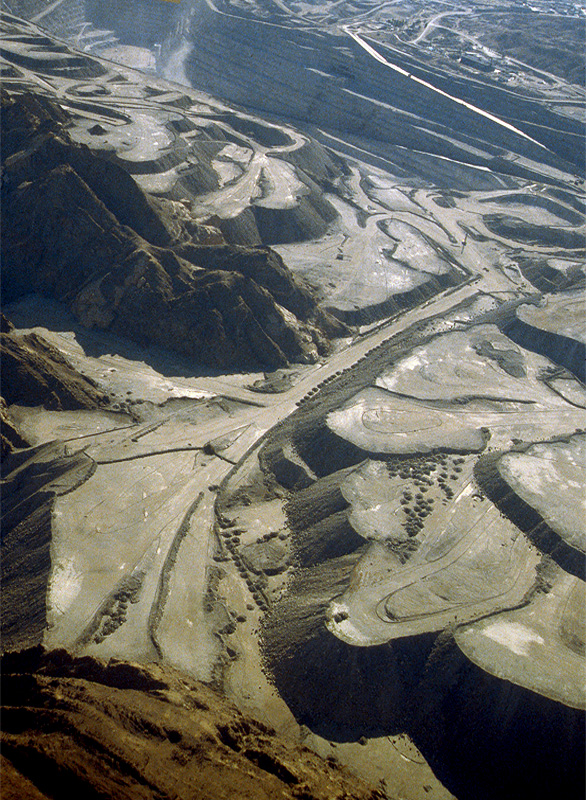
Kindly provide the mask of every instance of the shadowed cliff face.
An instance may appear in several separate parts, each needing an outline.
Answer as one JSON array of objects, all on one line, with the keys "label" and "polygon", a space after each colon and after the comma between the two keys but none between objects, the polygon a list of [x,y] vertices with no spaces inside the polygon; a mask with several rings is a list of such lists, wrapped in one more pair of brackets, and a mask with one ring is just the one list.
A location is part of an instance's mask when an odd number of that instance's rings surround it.
[{"label": "shadowed cliff face", "polygon": [[585,731],[583,710],[571,708],[489,674],[472,663],[464,656],[451,636],[444,635],[430,656],[420,684],[412,698],[409,726],[418,745],[428,758],[438,776],[458,797],[488,800],[498,797],[508,800],[523,797],[545,800],[557,795],[577,800],[584,796],[584,765]]},{"label": "shadowed cliff face", "polygon": [[57,349],[35,333],[20,336],[13,331],[12,323],[2,314],[2,330],[0,334],[1,402],[1,457],[3,461],[13,450],[29,446],[9,416],[6,407],[16,404],[57,409],[94,409],[106,405],[108,396],[99,390],[94,381],[81,375],[72,368]]},{"label": "shadowed cliff face", "polygon": [[287,602],[276,608],[265,629],[267,654],[278,688],[301,721],[323,736],[340,742],[355,741],[360,737],[387,736],[407,731],[442,783],[457,797],[466,800],[531,797],[545,800],[562,791],[564,797],[580,800],[584,792],[584,711],[568,707],[483,671],[463,654],[450,633],[405,639],[377,647],[352,647],[337,640],[323,626],[323,611],[312,607],[313,594],[307,587],[305,596],[299,582]]},{"label": "shadowed cliff face", "polygon": [[75,489],[90,477],[96,466],[83,452],[68,457],[64,444],[53,443],[34,450],[27,449],[5,461],[1,514],[2,518],[2,627],[3,649],[15,649],[40,644],[46,625],[46,601],[51,565],[51,546],[52,536],[51,521],[55,498]]},{"label": "shadowed cliff face", "polygon": [[159,344],[192,358],[197,363],[228,369],[283,366],[292,361],[311,363],[328,348],[328,336],[345,333],[345,326],[318,309],[309,291],[292,276],[278,255],[266,248],[254,249],[225,245],[218,231],[198,225],[185,213],[181,219],[166,201],[151,202],[121,166],[96,158],[88,148],[73,144],[66,130],[67,115],[53,102],[29,95],[14,101],[4,94],[3,133],[5,180],[3,186],[3,215],[4,297],[9,301],[33,291],[67,303],[84,325],[115,331],[144,344]]},{"label": "shadowed cliff face", "polygon": [[8,405],[19,403],[30,406],[41,405],[58,409],[95,408],[105,405],[107,399],[106,395],[98,390],[94,383],[73,370],[59,352],[40,337],[33,333],[23,336],[2,332],[0,342],[2,395]]},{"label": "shadowed cliff face", "polygon": [[[583,794],[584,754],[584,711],[539,693],[525,686],[514,669],[512,682],[496,660],[474,661],[452,629],[415,636],[407,636],[376,646],[353,646],[336,638],[325,626],[330,598],[339,598],[353,582],[376,583],[374,570],[369,574],[366,554],[375,550],[353,531],[339,489],[352,471],[347,469],[294,492],[288,503],[288,517],[297,567],[284,596],[274,604],[264,623],[264,658],[282,695],[298,719],[320,735],[342,742],[407,732],[445,786],[459,798],[474,799],[533,797],[545,800],[563,790],[564,796],[578,800]],[[522,654],[524,646],[510,638],[530,630],[523,626],[522,603],[517,617],[493,617],[494,626],[485,633],[498,639],[507,630],[508,642]],[[392,543],[403,564],[394,566],[395,571],[404,568],[418,548],[416,543],[400,552]],[[548,602],[548,584],[557,571],[543,575],[544,602]]]}]

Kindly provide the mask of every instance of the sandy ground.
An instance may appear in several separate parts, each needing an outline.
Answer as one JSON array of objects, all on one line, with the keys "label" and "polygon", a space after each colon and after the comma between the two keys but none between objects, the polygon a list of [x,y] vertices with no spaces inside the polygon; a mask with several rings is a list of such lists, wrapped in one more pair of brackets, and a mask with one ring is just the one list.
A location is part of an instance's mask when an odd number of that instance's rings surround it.
[{"label": "sandy ground", "polygon": [[[347,643],[363,646],[378,644],[397,638],[445,628],[450,624],[463,622],[518,604],[534,583],[536,567],[540,560],[539,554],[493,506],[473,496],[474,490],[469,478],[462,483],[455,482],[455,500],[447,506],[441,505],[428,516],[423,531],[416,537],[422,543],[405,566],[399,565],[380,543],[371,545],[355,568],[355,576],[349,590],[330,604],[328,628]],[[394,513],[399,515],[402,509],[398,502]],[[390,525],[387,536],[397,532]]]}]

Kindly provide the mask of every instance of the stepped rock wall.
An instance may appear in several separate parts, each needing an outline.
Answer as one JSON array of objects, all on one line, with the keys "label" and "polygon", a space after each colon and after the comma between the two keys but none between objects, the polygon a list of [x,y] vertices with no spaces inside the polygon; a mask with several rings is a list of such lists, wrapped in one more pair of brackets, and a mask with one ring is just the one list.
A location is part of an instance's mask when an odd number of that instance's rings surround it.
[{"label": "stepped rock wall", "polygon": [[[556,129],[551,152],[529,138],[535,136],[540,143],[540,127],[523,136],[445,97],[376,61],[356,42],[347,36],[308,30],[299,31],[273,24],[213,12],[204,2],[195,5],[190,23],[193,45],[185,66],[187,76],[195,86],[265,112],[284,113],[300,120],[399,145],[407,144],[417,149],[482,166],[509,150],[562,169],[566,159],[576,158],[576,143],[583,130],[579,125],[550,114],[545,121]],[[483,96],[483,106],[493,113],[509,110],[518,102],[517,98],[495,89],[488,97]],[[484,144],[485,153],[471,152],[472,136],[477,136]],[[461,87],[449,87],[445,79],[440,79],[443,89],[457,95]],[[518,172],[518,167],[503,161],[498,170]],[[539,116],[539,126],[543,125],[541,110],[530,108],[531,117]],[[401,57],[394,53],[388,59],[395,63]],[[523,118],[524,109],[514,118]]]},{"label": "stepped rock wall", "polygon": [[86,19],[98,27],[112,29],[126,43],[148,47],[156,43],[161,43],[164,38],[173,28],[179,13],[179,7],[178,3],[162,0],[136,0],[130,3],[125,0],[85,0],[86,10]]},{"label": "stepped rock wall", "polygon": [[122,0],[63,0],[55,5],[38,0],[4,0],[3,5],[10,13],[34,21],[51,32],[60,35],[72,35],[87,23],[91,23],[96,27],[115,31],[118,37],[127,43],[149,47],[161,41],[173,29],[179,13],[178,4],[163,0],[136,0],[132,4]]},{"label": "stepped rock wall", "polygon": [[51,9],[52,4],[47,3],[42,0],[4,0],[3,4],[10,13],[31,20],[37,17],[40,25],[50,31],[59,35],[83,24],[86,20],[86,0],[62,0]]}]

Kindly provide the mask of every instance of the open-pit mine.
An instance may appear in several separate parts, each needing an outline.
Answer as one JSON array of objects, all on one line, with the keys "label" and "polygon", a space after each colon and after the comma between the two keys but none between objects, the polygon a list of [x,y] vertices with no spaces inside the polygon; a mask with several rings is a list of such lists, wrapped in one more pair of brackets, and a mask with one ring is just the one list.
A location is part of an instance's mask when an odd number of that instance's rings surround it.
[{"label": "open-pit mine", "polygon": [[393,800],[580,800],[584,795],[586,679],[586,314],[586,245],[584,40],[586,8],[582,2],[442,1],[160,0],[2,0],[2,503],[3,782],[9,798],[277,798]]}]

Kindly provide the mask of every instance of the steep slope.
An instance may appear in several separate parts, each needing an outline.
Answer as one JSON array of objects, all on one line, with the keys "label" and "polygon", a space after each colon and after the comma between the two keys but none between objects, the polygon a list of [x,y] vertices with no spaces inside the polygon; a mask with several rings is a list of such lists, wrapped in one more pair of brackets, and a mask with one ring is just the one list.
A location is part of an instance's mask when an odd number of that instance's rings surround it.
[{"label": "steep slope", "polygon": [[19,336],[15,334],[1,333],[0,338],[1,374],[2,394],[7,404],[20,403],[31,406],[40,405],[47,407],[71,409],[80,408],[96,408],[104,405],[107,401],[106,395],[98,390],[94,383],[73,370],[59,352],[35,333]]},{"label": "steep slope", "polygon": [[[401,155],[394,149],[404,147],[477,166],[487,165],[495,172],[509,175],[533,169],[535,161],[559,169],[583,169],[583,156],[579,147],[584,128],[575,120],[569,120],[499,85],[469,80],[446,65],[432,67],[414,48],[391,46],[357,34],[359,16],[355,10],[343,25],[330,18],[331,25],[292,24],[290,19],[282,20],[273,4],[267,9],[250,4],[246,9],[196,0],[191,14],[186,14],[187,39],[198,42],[185,56],[184,70],[192,84],[234,102],[251,104],[260,109],[333,131],[355,134],[378,142],[381,154],[401,165]],[[522,168],[509,164],[510,152],[518,154],[523,162]],[[182,40],[177,36],[174,36],[175,54]]]},{"label": "steep slope", "polygon": [[385,795],[354,778],[333,763],[326,763],[306,748],[278,738],[273,729],[242,714],[235,706],[207,687],[168,667],[84,658],[74,659],[64,651],[45,653],[39,648],[3,658],[3,793],[6,797],[65,798],[78,793],[88,798],[182,798],[193,800],[230,797],[239,800],[286,800],[300,797],[309,800],[381,800]]},{"label": "steep slope", "polygon": [[95,469],[95,463],[82,451],[68,457],[65,445],[56,442],[15,454],[6,462],[2,496],[2,594],[1,599],[3,648],[14,649],[38,644],[42,639],[46,624],[47,587],[51,570],[51,546],[52,536],[51,521],[55,498],[72,491],[87,480]]},{"label": "steep slope", "polygon": [[318,309],[310,293],[290,273],[278,255],[263,247],[260,251],[223,245],[218,258],[216,248],[223,240],[219,233],[197,224],[185,211],[182,218],[173,206],[160,199],[153,203],[119,165],[96,157],[87,147],[74,144],[66,129],[68,117],[54,102],[28,94],[15,100],[3,94],[3,143],[5,147],[3,205],[4,298],[9,301],[33,291],[68,304],[83,324],[123,334],[143,344],[159,344],[193,358],[195,362],[228,369],[287,365],[290,361],[310,363],[328,349],[327,336],[345,333],[345,327]]},{"label": "steep slope", "polygon": [[107,403],[107,395],[98,389],[95,382],[81,375],[72,368],[58,350],[35,333],[21,336],[13,332],[13,324],[2,313],[1,318],[0,351],[1,396],[0,400],[1,450],[0,456],[3,461],[14,449],[27,447],[28,443],[10,417],[7,407],[15,403],[31,406],[41,405],[47,408],[64,409],[99,408]]}]

